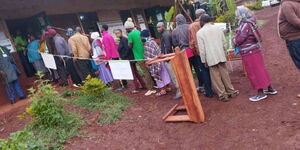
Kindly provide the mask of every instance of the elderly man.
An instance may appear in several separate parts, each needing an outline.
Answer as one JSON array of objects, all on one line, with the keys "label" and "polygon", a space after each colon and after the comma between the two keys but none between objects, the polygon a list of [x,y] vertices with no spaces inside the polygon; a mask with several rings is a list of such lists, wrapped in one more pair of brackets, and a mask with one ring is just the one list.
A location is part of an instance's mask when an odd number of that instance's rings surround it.
[{"label": "elderly man", "polygon": [[[161,38],[160,36],[161,44],[161,52],[162,54],[166,54],[173,53],[172,42],[172,37],[170,32],[165,29],[165,26],[163,22],[159,22],[157,25],[157,29],[160,34],[161,32]],[[171,80],[176,89],[176,94],[173,98],[173,99],[177,99],[181,98],[181,93],[179,87],[174,71],[172,67],[172,65],[170,61],[166,61],[165,64],[167,70],[171,78]]]},{"label": "elderly man", "polygon": [[[285,40],[286,40],[286,44],[288,48],[290,55],[292,59],[299,71],[300,71],[300,10],[299,12],[300,6],[300,0],[284,0],[280,9],[279,16],[279,21],[278,23],[280,36]],[[296,97],[300,98],[300,94]]]},{"label": "elderly man", "polygon": [[80,27],[76,27],[76,32],[74,35],[70,37],[68,41],[73,53],[74,57],[82,58],[83,59],[78,59],[74,61],[75,67],[82,81],[84,81],[88,75],[91,75],[93,78],[95,75],[93,69],[92,71],[92,66],[91,61],[86,58],[91,58],[91,46],[89,40],[87,36],[81,34],[81,29]]},{"label": "elderly man", "polygon": [[[178,14],[176,17],[176,19],[177,27],[173,30],[172,37],[172,42],[174,46],[174,47],[178,47],[182,50],[186,51],[187,55],[188,56],[191,68],[194,67],[195,72],[196,72],[199,84],[200,87],[202,85],[201,80],[200,65],[200,61],[199,56],[195,56],[192,50],[189,46],[189,26],[187,23],[186,19],[182,14]],[[200,88],[197,88],[198,91],[200,91]]]},{"label": "elderly man", "polygon": [[230,79],[228,71],[226,67],[226,57],[225,53],[226,41],[223,31],[216,26],[211,23],[211,19],[209,15],[206,14],[201,16],[200,21],[202,27],[197,33],[197,41],[200,52],[201,61],[205,64],[205,66],[209,67],[212,83],[213,88],[218,96],[219,96],[219,100],[224,102],[229,101],[229,98],[236,97],[240,92],[234,89]]},{"label": "elderly man", "polygon": [[196,61],[200,68],[200,78],[201,83],[205,90],[204,95],[207,97],[211,97],[213,96],[213,92],[211,86],[211,81],[209,71],[204,65],[201,61],[201,59],[199,56],[199,51],[198,47],[196,34],[200,29],[201,28],[200,23],[200,17],[206,13],[204,9],[197,9],[195,13],[197,18],[189,27],[189,45],[192,50],[194,55],[197,56],[194,58],[198,61]]}]

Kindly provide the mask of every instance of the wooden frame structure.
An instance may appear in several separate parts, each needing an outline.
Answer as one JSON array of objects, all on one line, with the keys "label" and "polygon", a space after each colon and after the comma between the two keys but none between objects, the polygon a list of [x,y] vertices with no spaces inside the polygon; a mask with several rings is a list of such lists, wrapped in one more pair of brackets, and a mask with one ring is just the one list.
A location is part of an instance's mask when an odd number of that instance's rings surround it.
[{"label": "wooden frame structure", "polygon": [[[162,56],[147,62],[147,64],[151,64],[156,63],[162,61],[171,60],[172,65],[178,82],[183,99],[184,105],[182,106],[176,105],[162,118],[166,122],[176,122],[189,121],[197,123],[201,123],[204,122],[205,118],[203,109],[201,105],[200,99],[197,92],[196,87],[193,76],[191,70],[187,55],[185,51],[178,51],[181,49],[177,48],[176,47],[175,53]],[[184,115],[177,115],[175,114],[179,111],[185,111],[188,113]]]}]

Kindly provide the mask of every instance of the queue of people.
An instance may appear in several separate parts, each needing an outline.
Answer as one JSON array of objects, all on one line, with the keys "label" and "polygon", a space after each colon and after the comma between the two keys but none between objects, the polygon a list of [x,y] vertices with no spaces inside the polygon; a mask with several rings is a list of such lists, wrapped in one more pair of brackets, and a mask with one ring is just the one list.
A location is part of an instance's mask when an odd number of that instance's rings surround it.
[{"label": "queue of people", "polygon": [[[70,75],[75,87],[77,87],[85,80],[87,76],[98,77],[108,86],[117,91],[121,91],[128,88],[128,81],[114,81],[108,62],[108,60],[130,60],[130,65],[132,70],[134,87],[131,94],[139,93],[140,90],[147,89],[145,96],[153,95],[162,96],[172,91],[172,86],[177,91],[172,99],[177,99],[181,98],[181,94],[177,80],[170,61],[166,61],[150,65],[146,63],[146,60],[152,59],[164,54],[168,54],[173,53],[175,48],[179,47],[181,51],[185,51],[189,60],[191,69],[194,69],[198,82],[198,92],[203,91],[205,97],[212,98],[215,94],[221,102],[226,102],[233,98],[238,96],[240,92],[233,87],[226,64],[227,60],[226,52],[227,42],[223,31],[213,23],[212,18],[202,9],[198,9],[195,13],[197,18],[190,26],[182,14],[176,16],[176,28],[171,32],[166,29],[163,22],[157,23],[157,31],[161,34],[160,39],[160,45],[152,38],[148,30],[139,31],[136,27],[131,18],[128,18],[124,25],[127,33],[123,33],[121,29],[113,31],[119,41],[118,43],[108,31],[110,26],[106,25],[102,25],[101,33],[93,32],[88,36],[82,33],[81,27],[76,27],[75,31],[71,28],[67,29],[66,35],[67,39],[64,38],[51,27],[47,27],[45,34],[42,35],[40,40],[31,35],[29,45],[27,46],[28,60],[36,70],[45,73],[50,72],[53,82],[58,81],[62,87],[68,85],[68,76]],[[253,89],[257,91],[256,95],[249,98],[250,101],[259,101],[265,99],[270,95],[274,95],[278,93],[273,87],[267,70],[265,66],[260,44],[262,38],[256,24],[256,19],[253,13],[247,8],[243,6],[239,6],[236,11],[236,17],[238,20],[238,26],[235,36],[232,40],[236,51],[241,55],[244,67]],[[300,21],[300,14],[294,9],[300,4],[293,1],[284,1],[279,16],[279,32],[281,37],[285,39],[292,58],[299,70],[300,70],[299,40],[300,36],[300,27],[297,26]],[[18,82],[18,78],[19,72],[8,50],[4,47],[0,47],[0,74],[3,78],[6,85],[7,93],[12,103],[15,103],[16,99],[14,91],[16,91],[21,100],[26,98],[22,91]],[[40,53],[53,53],[58,70],[46,69],[41,58]],[[22,52],[26,44],[20,38],[16,38],[17,50]],[[72,56],[80,59],[73,59],[69,57],[59,57],[56,55],[65,56]],[[20,52],[19,57],[24,57]],[[296,18],[290,18],[291,14]]]}]

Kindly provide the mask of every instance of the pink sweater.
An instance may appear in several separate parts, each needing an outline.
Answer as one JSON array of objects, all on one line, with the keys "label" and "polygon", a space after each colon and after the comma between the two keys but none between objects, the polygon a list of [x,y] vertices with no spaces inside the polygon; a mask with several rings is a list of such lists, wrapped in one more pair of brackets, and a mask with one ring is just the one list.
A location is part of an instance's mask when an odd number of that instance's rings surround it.
[{"label": "pink sweater", "polygon": [[105,30],[102,34],[103,38],[103,40],[102,40],[105,50],[108,60],[109,59],[119,58],[119,54],[118,51],[117,46],[114,39],[112,35],[111,35],[106,31]]}]

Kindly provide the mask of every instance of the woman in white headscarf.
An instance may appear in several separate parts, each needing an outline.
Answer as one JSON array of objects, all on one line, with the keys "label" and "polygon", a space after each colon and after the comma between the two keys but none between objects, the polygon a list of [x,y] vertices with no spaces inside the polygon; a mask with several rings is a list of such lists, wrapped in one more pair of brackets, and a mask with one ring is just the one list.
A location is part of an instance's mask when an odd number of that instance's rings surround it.
[{"label": "woman in white headscarf", "polygon": [[278,92],[272,88],[270,79],[268,71],[265,67],[260,45],[261,40],[261,36],[258,30],[256,23],[256,18],[249,9],[243,6],[239,6],[236,11],[236,15],[238,19],[239,28],[237,29],[236,34],[233,40],[235,47],[239,49],[239,53],[241,54],[247,75],[252,85],[253,89],[258,90],[257,95],[249,98],[250,101],[259,101],[267,98],[267,95],[274,95]]},{"label": "woman in white headscarf", "polygon": [[95,32],[91,33],[91,39],[93,39],[92,46],[93,51],[93,55],[92,58],[94,59],[96,66],[97,64],[99,74],[99,78],[106,84],[111,84],[109,83],[113,81],[113,79],[112,75],[110,71],[106,66],[106,62],[104,61],[108,60],[106,56],[106,53],[100,37],[100,35],[98,32]]}]

